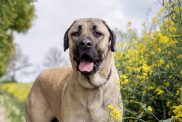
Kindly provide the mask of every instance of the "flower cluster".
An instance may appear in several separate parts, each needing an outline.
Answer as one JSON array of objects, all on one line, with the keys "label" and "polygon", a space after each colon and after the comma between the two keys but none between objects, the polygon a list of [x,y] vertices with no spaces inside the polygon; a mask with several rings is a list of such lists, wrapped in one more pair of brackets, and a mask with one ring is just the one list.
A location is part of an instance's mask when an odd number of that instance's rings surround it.
[{"label": "flower cluster", "polygon": [[182,41],[182,30],[181,32],[182,25],[182,21],[181,17],[182,13],[182,6],[179,0],[174,0],[172,3],[166,0],[164,5],[161,9],[159,13],[152,19],[152,23],[150,27],[147,27],[145,22],[143,25],[143,29],[142,33],[140,37],[136,36],[136,33],[133,31],[131,22],[129,22],[127,36],[129,41],[122,40],[122,41],[117,43],[124,46],[122,49],[120,45],[117,53],[115,53],[116,66],[118,70],[120,77],[121,89],[121,93],[123,98],[124,106],[124,120],[127,120],[133,118],[140,121],[141,119],[144,121],[149,121],[147,120],[156,121],[170,119],[175,119],[175,121],[181,121],[182,89],[181,90],[182,78],[182,47],[181,49]]},{"label": "flower cluster", "polygon": [[171,107],[173,116],[172,117],[177,121],[182,121],[182,105],[178,105],[180,106],[173,106]]},{"label": "flower cluster", "polygon": [[108,105],[109,115],[110,119],[116,121],[120,121],[122,119],[121,116],[121,111],[114,106],[115,105],[110,104]]},{"label": "flower cluster", "polygon": [[127,84],[128,83],[128,79],[126,75],[120,75],[120,81],[122,85]]}]

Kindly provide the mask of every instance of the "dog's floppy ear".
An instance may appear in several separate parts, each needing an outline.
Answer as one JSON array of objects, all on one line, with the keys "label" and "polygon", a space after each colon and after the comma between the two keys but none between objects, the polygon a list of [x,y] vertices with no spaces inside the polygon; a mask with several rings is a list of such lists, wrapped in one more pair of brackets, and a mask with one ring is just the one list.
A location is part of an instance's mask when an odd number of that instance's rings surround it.
[{"label": "dog's floppy ear", "polygon": [[64,35],[64,42],[63,47],[64,45],[64,51],[66,51],[69,47],[69,40],[68,33],[71,28],[76,21],[76,19],[66,31]]},{"label": "dog's floppy ear", "polygon": [[102,20],[102,21],[107,28],[110,34],[110,38],[109,38],[111,42],[110,47],[112,52],[115,52],[115,47],[116,41],[116,37],[115,33],[111,30],[104,20]]}]

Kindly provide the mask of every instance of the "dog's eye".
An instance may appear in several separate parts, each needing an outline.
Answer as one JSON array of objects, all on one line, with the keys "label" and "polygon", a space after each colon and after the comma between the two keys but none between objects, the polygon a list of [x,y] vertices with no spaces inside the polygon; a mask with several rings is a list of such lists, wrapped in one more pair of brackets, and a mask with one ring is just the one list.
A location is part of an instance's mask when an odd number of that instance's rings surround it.
[{"label": "dog's eye", "polygon": [[96,37],[99,37],[103,35],[101,32],[95,31],[94,34]]},{"label": "dog's eye", "polygon": [[70,34],[73,36],[80,36],[80,32],[74,32]]}]

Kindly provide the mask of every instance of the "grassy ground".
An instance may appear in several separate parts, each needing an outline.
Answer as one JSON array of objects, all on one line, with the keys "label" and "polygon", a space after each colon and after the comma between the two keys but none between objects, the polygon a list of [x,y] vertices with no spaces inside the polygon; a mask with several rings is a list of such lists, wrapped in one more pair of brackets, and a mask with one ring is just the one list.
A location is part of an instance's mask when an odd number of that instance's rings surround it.
[{"label": "grassy ground", "polygon": [[31,87],[31,83],[3,83],[5,84],[0,84],[0,105],[4,107],[6,111],[5,116],[12,122],[24,122],[25,120],[25,106],[24,102],[28,94]]},{"label": "grassy ground", "polygon": [[4,107],[0,105],[0,122],[9,122],[9,121],[5,114],[6,114],[5,109]]}]

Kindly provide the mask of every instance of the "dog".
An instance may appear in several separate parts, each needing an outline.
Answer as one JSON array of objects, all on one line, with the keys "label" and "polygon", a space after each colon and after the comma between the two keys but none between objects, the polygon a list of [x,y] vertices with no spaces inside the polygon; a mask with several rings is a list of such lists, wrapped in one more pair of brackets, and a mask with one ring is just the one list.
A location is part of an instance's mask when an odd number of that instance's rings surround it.
[{"label": "dog", "polygon": [[[64,38],[64,52],[69,48],[70,59],[72,67],[70,68],[54,68],[48,69],[42,72],[35,81],[28,96],[26,100],[26,122],[107,122],[109,114],[108,107],[111,104],[121,111],[121,117],[123,112],[122,102],[120,94],[119,79],[114,62],[113,53],[115,50],[116,37],[113,31],[109,27],[104,20],[96,18],[80,18],[82,19],[75,20],[65,33]],[[110,122],[113,120],[108,120]]]}]

